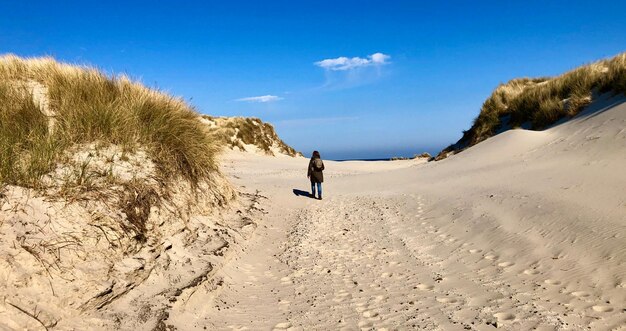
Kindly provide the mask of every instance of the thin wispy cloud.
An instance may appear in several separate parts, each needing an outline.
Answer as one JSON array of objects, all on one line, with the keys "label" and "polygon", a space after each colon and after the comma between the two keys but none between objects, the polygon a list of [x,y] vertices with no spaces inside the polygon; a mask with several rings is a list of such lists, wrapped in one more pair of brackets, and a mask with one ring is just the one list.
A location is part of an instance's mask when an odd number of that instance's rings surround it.
[{"label": "thin wispy cloud", "polygon": [[259,103],[265,103],[278,101],[283,99],[283,98],[273,95],[265,95],[261,96],[247,97],[238,99],[234,100],[240,102]]},{"label": "thin wispy cloud", "polygon": [[350,58],[346,57],[341,57],[329,59],[325,59],[314,63],[316,65],[327,70],[336,71],[344,71],[362,67],[373,66],[379,66],[384,65],[389,63],[390,56],[379,52],[378,52],[364,58],[358,57],[354,57]]},{"label": "thin wispy cloud", "polygon": [[347,89],[374,83],[387,74],[389,71],[383,68],[390,63],[391,56],[380,51],[365,57],[354,57],[350,58],[345,56],[321,60],[313,63],[316,66],[324,69],[325,80],[324,84],[314,89],[329,91]]}]

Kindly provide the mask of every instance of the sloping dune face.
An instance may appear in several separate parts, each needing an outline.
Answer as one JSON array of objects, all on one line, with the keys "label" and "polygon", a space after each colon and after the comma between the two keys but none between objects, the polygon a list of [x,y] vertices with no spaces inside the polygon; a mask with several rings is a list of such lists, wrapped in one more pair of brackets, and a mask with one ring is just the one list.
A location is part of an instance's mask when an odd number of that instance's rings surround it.
[{"label": "sloping dune face", "polygon": [[[363,329],[487,330],[495,327],[509,330],[556,329],[616,330],[626,325],[626,167],[626,97],[605,95],[598,98],[573,119],[543,131],[509,130],[440,162],[418,163],[372,162],[366,169],[359,163],[327,161],[323,201],[291,195],[291,188],[308,189],[302,170],[307,166],[298,160],[277,162],[266,157],[238,156],[226,167],[229,173],[236,174],[240,185],[254,185],[269,197],[267,227],[260,228],[250,244],[251,248],[225,269],[223,291],[195,299],[203,305],[188,309],[203,313],[197,324],[214,328],[285,329]],[[180,327],[194,320],[193,314],[173,314],[172,321]]]},{"label": "sloping dune face", "polygon": [[[123,76],[108,76],[95,69],[59,63],[50,58],[26,59],[3,55],[0,59],[0,329],[112,329],[155,328],[167,315],[168,305],[184,292],[206,280],[229,246],[253,229],[252,213],[229,214],[227,206],[238,206],[235,191],[220,171],[216,158],[221,146],[199,121],[199,114],[181,99],[146,87]],[[228,233],[232,230],[238,231],[237,237]]]},{"label": "sloping dune face", "polygon": [[[626,174],[623,170],[626,165],[626,97],[604,95],[573,119],[544,131],[511,130],[489,139],[456,156],[440,162],[371,178],[378,187],[396,187],[398,191],[428,197],[428,206],[423,214],[410,218],[411,225],[406,227],[406,236],[416,250],[430,254],[435,257],[435,268],[453,287],[455,292],[467,306],[455,314],[460,321],[463,313],[487,316],[491,313],[498,314],[495,319],[513,329],[527,329],[544,325],[567,328],[611,329],[626,322]],[[416,203],[406,202],[405,212],[418,211]],[[360,189],[369,190],[370,185],[363,185]]]}]

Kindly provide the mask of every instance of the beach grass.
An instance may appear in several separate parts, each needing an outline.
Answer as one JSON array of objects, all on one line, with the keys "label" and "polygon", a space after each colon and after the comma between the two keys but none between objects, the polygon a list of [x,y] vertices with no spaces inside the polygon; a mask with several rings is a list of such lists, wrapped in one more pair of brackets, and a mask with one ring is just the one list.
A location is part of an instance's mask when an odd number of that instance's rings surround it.
[{"label": "beach grass", "polygon": [[48,135],[47,119],[41,112],[39,108],[33,101],[28,90],[24,88],[17,88],[4,81],[0,81],[0,140],[0,181],[13,184],[33,185],[41,175],[49,170],[60,147]]},{"label": "beach grass", "polygon": [[74,145],[93,142],[118,145],[131,152],[139,148],[146,149],[164,179],[181,176],[193,182],[206,178],[219,167],[216,158],[221,146],[198,119],[198,113],[181,99],[153,89],[148,88],[123,76],[109,76],[93,68],[61,64],[50,58],[25,59],[10,55],[0,57],[0,179],[2,183],[32,187],[38,186],[43,175],[52,170],[65,150]]},{"label": "beach grass", "polygon": [[252,117],[235,117],[223,118],[203,115],[204,119],[210,122],[220,123],[210,128],[222,145],[243,150],[245,149],[244,145],[252,145],[270,156],[274,154],[273,148],[278,148],[280,152],[290,156],[296,156],[301,154],[286,144],[280,139],[272,125],[268,123],[264,123],[261,119]]},{"label": "beach grass", "polygon": [[442,159],[450,152],[457,152],[474,145],[498,133],[510,128],[523,127],[535,130],[542,130],[562,119],[574,117],[600,93],[626,93],[626,52],[612,58],[579,67],[554,78],[547,77],[514,79],[504,84],[500,84],[483,104],[479,114],[470,129],[464,132],[462,138],[456,143],[447,147],[438,155],[437,159]]}]

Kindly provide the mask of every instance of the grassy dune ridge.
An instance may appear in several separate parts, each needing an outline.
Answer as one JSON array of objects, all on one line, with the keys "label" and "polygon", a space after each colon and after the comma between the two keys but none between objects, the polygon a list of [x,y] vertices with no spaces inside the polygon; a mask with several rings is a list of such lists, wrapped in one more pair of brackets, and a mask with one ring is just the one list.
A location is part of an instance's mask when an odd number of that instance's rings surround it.
[{"label": "grassy dune ridge", "polygon": [[528,78],[514,79],[497,87],[492,94],[484,103],[478,116],[470,129],[464,132],[462,138],[456,143],[447,147],[436,158],[443,159],[451,152],[457,152],[474,145],[504,130],[523,126],[536,130],[543,129],[563,118],[573,117],[592,101],[594,94],[610,92],[617,93],[626,93],[626,52],[609,59],[600,61],[579,67],[554,78]]},{"label": "grassy dune ridge", "polygon": [[277,134],[273,126],[269,123],[265,123],[258,118],[242,117],[215,117],[207,115],[201,116],[209,126],[215,137],[219,140],[222,145],[241,150],[245,150],[244,145],[253,145],[261,151],[268,155],[273,155],[280,153],[293,157],[303,155],[285,143]]},{"label": "grassy dune ridge", "polygon": [[50,58],[23,59],[12,55],[0,56],[0,182],[30,187],[36,187],[41,184],[40,178],[52,169],[63,153],[71,146],[84,143],[114,144],[131,153],[140,147],[147,150],[164,179],[181,176],[195,183],[217,171],[216,155],[220,149],[219,144],[198,119],[198,113],[181,99],[145,87],[123,76],[108,76],[93,68],[61,64]]}]

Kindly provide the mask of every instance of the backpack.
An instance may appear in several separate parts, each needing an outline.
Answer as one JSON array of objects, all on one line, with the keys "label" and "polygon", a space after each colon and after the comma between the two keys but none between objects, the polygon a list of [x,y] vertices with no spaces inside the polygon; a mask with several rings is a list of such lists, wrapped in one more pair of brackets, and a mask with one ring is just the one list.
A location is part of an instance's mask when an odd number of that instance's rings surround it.
[{"label": "backpack", "polygon": [[313,160],[313,163],[314,169],[319,171],[322,170],[323,166],[323,163],[321,159],[317,158]]}]

